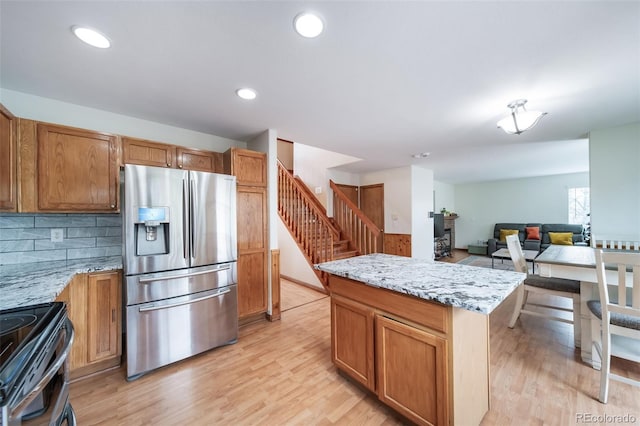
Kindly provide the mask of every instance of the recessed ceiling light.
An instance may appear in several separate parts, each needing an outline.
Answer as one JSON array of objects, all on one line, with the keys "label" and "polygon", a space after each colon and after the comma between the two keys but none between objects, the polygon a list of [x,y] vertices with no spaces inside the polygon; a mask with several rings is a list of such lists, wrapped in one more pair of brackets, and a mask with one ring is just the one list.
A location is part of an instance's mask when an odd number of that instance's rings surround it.
[{"label": "recessed ceiling light", "polygon": [[253,89],[247,88],[243,88],[236,90],[236,94],[241,98],[247,100],[252,100],[256,98],[257,94]]},{"label": "recessed ceiling light", "polygon": [[426,158],[430,156],[430,153],[428,152],[423,152],[421,153],[413,154],[412,157],[418,159],[422,158]]},{"label": "recessed ceiling light", "polygon": [[100,48],[109,48],[111,45],[110,41],[102,34],[92,29],[84,27],[78,26],[72,26],[72,31],[79,39],[88,44],[95,47]]},{"label": "recessed ceiling light", "polygon": [[304,12],[297,15],[294,20],[294,27],[296,32],[302,36],[308,38],[313,38],[319,36],[323,32],[324,24],[320,17],[312,13]]}]

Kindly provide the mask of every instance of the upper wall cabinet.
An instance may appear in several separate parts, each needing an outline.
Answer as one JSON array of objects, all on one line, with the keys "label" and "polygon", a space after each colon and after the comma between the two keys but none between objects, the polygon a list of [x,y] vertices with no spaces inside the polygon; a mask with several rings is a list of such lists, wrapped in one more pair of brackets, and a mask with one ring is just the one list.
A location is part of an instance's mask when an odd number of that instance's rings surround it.
[{"label": "upper wall cabinet", "polygon": [[118,139],[115,135],[44,123],[38,123],[28,120],[20,120],[19,133],[20,143],[21,211],[60,212],[118,212],[118,189],[119,183],[118,162]]},{"label": "upper wall cabinet", "polygon": [[176,147],[171,145],[139,139],[124,137],[122,138],[123,158],[123,164],[135,164],[162,167],[176,167],[175,163],[176,153]]},{"label": "upper wall cabinet", "polygon": [[123,164],[135,164],[153,166],[222,173],[223,172],[222,161],[222,154],[214,152],[202,150],[185,148],[167,144],[145,140],[126,137],[122,137],[123,155]]},{"label": "upper wall cabinet", "polygon": [[223,164],[222,154],[214,152],[194,149],[189,149],[180,147],[176,147],[177,157],[177,167],[182,169],[220,173],[223,173]]},{"label": "upper wall cabinet", "polygon": [[237,176],[237,185],[256,186],[261,186],[266,187],[267,183],[267,167],[266,154],[259,152],[244,149],[232,148],[224,153],[224,167],[225,173]]},{"label": "upper wall cabinet", "polygon": [[16,187],[17,189],[16,166],[17,162],[16,127],[17,119],[0,103],[0,211],[6,211],[15,212],[17,209],[17,198]]}]

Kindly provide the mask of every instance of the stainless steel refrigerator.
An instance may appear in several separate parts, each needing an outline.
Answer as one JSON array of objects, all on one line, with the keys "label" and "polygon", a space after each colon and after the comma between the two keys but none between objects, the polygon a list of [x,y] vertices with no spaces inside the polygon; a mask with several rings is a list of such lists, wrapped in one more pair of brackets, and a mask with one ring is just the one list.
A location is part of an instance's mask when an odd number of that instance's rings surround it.
[{"label": "stainless steel refrigerator", "polygon": [[127,378],[132,380],[149,371],[216,347],[237,341],[238,331],[237,299],[236,186],[235,176],[126,164],[124,172],[123,235],[123,258],[125,279]]}]

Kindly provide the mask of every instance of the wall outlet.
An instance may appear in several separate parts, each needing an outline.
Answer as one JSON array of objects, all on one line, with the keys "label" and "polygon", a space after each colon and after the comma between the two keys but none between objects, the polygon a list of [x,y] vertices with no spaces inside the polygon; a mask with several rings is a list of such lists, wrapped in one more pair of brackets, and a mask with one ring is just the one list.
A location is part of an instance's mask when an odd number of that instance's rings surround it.
[{"label": "wall outlet", "polygon": [[59,228],[55,229],[51,229],[51,242],[62,242],[64,238],[63,234],[63,229]]},{"label": "wall outlet", "polygon": [[321,194],[322,192],[322,187],[320,186],[316,187],[315,188],[315,194]]}]

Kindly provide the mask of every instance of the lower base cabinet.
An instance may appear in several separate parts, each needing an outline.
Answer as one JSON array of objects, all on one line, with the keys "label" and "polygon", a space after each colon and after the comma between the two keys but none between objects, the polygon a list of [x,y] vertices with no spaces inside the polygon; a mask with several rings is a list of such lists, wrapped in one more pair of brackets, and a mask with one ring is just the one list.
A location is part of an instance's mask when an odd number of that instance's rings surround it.
[{"label": "lower base cabinet", "polygon": [[332,361],[339,370],[377,395],[378,399],[414,423],[421,425],[479,424],[489,407],[489,316],[431,302],[340,277],[331,276],[329,286],[331,290],[331,325]]},{"label": "lower base cabinet", "polygon": [[70,378],[74,379],[120,365],[122,352],[121,325],[122,312],[121,301],[121,271],[103,273],[77,274],[56,300],[67,303],[69,317],[75,329],[75,336],[69,359],[70,365]]}]

